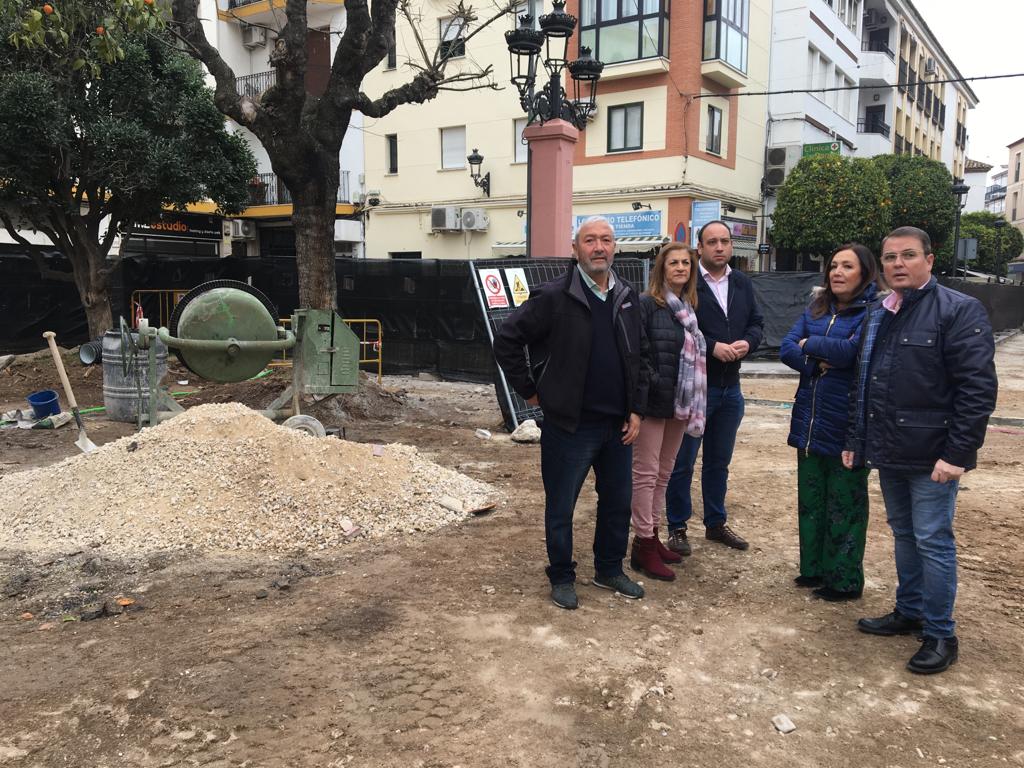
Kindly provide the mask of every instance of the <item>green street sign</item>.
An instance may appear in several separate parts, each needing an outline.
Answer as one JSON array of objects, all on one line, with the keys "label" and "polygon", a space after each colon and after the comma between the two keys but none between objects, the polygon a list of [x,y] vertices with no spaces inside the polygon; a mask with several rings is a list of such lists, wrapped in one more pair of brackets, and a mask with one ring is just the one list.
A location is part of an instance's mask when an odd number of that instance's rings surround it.
[{"label": "green street sign", "polygon": [[807,156],[831,154],[840,154],[840,142],[825,142],[823,143],[803,144],[802,156]]}]

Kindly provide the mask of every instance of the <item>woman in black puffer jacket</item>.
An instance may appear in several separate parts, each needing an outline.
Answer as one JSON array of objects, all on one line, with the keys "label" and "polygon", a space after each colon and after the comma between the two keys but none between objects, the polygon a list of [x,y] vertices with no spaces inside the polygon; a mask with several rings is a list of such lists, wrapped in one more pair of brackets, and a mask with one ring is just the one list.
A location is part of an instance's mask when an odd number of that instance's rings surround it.
[{"label": "woman in black puffer jacket", "polygon": [[633,481],[632,522],[635,534],[631,556],[631,567],[656,579],[672,581],[676,574],[665,565],[681,562],[682,558],[663,545],[658,538],[658,523],[665,505],[665,491],[684,433],[702,436],[705,422],[707,385],[705,340],[697,326],[696,312],[698,268],[696,254],[683,243],[673,242],[661,247],[651,272],[648,291],[640,299],[641,321],[649,343],[649,379],[645,417],[633,447]]}]

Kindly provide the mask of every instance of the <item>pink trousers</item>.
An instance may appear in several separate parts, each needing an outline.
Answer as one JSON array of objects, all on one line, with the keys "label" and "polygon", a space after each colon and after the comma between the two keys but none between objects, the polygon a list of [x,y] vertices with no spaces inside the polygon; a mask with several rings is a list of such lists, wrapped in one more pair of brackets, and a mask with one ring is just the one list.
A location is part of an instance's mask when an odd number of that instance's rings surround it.
[{"label": "pink trousers", "polygon": [[683,422],[675,419],[660,419],[647,417],[642,422],[638,436],[633,445],[632,481],[632,524],[635,534],[643,539],[652,537],[665,507],[665,490],[686,430]]}]

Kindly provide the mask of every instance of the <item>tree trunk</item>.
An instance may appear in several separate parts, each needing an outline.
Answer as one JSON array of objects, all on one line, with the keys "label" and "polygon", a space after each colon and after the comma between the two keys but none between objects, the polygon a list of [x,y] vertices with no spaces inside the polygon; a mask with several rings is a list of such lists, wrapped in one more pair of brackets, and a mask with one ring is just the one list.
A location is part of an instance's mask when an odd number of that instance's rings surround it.
[{"label": "tree trunk", "polygon": [[293,208],[292,221],[295,237],[296,257],[299,287],[299,306],[303,308],[332,309],[337,308],[337,286],[335,266],[334,239],[335,204],[321,201],[308,202],[293,194]]},{"label": "tree trunk", "polygon": [[75,252],[68,255],[72,263],[75,283],[87,318],[90,339],[94,339],[102,335],[113,327],[112,316],[109,294],[109,268],[104,254],[97,243],[86,241],[75,242]]},{"label": "tree trunk", "polygon": [[293,202],[292,224],[295,237],[296,257],[299,286],[299,308],[335,309],[337,305],[337,284],[335,266],[334,225],[336,214],[336,199],[340,176],[340,164],[337,147],[318,147],[311,152],[304,153],[292,163],[287,162],[290,158],[272,158],[272,162],[291,193]]}]

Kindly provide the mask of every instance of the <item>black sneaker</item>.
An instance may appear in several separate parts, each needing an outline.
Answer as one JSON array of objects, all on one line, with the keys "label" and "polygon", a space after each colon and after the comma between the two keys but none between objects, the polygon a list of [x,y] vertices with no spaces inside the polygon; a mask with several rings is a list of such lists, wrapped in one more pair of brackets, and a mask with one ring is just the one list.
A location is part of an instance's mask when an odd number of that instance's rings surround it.
[{"label": "black sneaker", "polygon": [[905,616],[896,610],[880,618],[863,618],[858,621],[857,626],[860,631],[871,634],[886,636],[917,634],[922,630],[922,623],[920,619],[913,619]]},{"label": "black sneaker", "polygon": [[818,598],[832,602],[838,602],[849,601],[859,599],[862,595],[862,590],[846,591],[836,590],[830,587],[824,586],[813,590],[813,595]]},{"label": "black sneaker", "polygon": [[687,537],[687,528],[679,528],[681,529],[670,530],[668,539],[666,543],[668,548],[672,551],[684,557],[692,555],[692,549]]},{"label": "black sneaker", "polygon": [[551,598],[553,603],[558,607],[569,610],[575,610],[580,606],[573,582],[552,585],[551,592]]},{"label": "black sneaker", "polygon": [[906,665],[908,670],[917,674],[933,674],[943,672],[958,660],[958,639],[954,636],[946,638],[937,638],[925,636],[923,639],[921,648],[914,654]]},{"label": "black sneaker", "polygon": [[645,593],[643,587],[629,579],[625,574],[620,574],[610,577],[603,577],[595,576],[592,580],[592,584],[599,588],[613,591],[629,599],[636,599],[643,598]]},{"label": "black sneaker", "polygon": [[817,576],[808,576],[800,575],[794,578],[794,582],[798,587],[811,588],[815,588],[823,586],[823,581],[821,577]]}]

